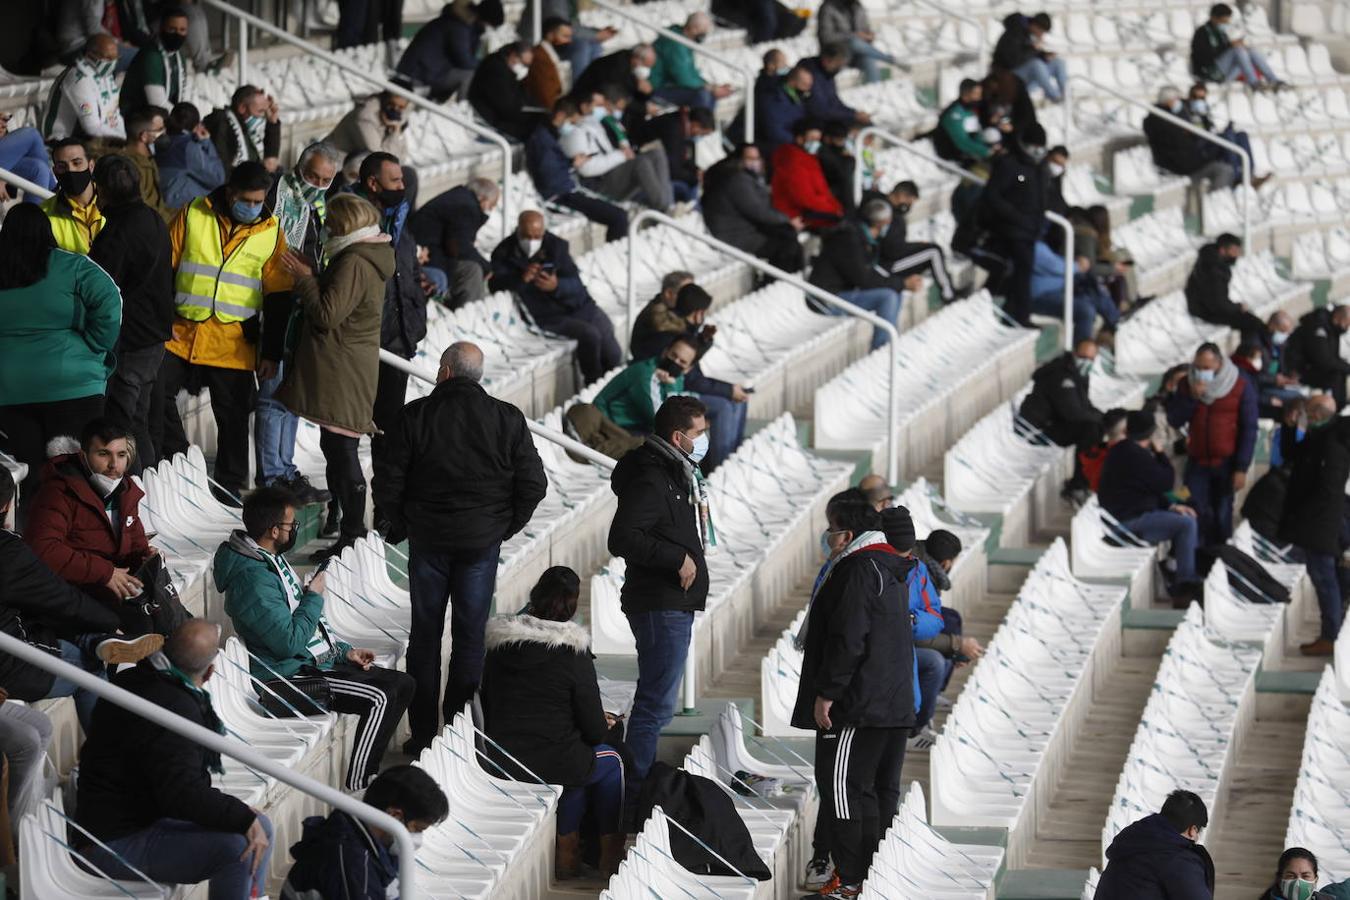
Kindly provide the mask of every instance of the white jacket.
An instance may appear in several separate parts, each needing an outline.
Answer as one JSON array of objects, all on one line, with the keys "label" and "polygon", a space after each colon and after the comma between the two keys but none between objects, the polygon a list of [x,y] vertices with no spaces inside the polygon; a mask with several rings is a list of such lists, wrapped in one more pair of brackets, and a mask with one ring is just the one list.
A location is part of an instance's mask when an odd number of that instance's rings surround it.
[{"label": "white jacket", "polygon": [[112,73],[105,76],[98,75],[86,57],[82,56],[74,64],[63,71],[53,84],[42,119],[43,136],[51,141],[73,136],[125,140],[125,126],[119,109],[117,84]]},{"label": "white jacket", "polygon": [[561,147],[569,159],[583,153],[590,157],[577,171],[582,178],[594,178],[602,176],[625,162],[626,158],[622,150],[615,148],[602,124],[593,118],[587,118],[578,123],[575,129],[561,140]]}]

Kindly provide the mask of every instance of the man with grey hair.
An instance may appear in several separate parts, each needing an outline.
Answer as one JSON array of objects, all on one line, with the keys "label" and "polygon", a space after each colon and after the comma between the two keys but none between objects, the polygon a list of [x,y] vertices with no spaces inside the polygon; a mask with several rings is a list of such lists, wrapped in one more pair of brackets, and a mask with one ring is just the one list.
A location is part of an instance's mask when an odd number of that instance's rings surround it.
[{"label": "man with grey hair", "polygon": [[481,177],[473,177],[465,184],[453,188],[433,198],[411,215],[409,223],[418,244],[426,248],[428,256],[424,269],[432,279],[438,278],[432,272],[441,272],[448,286],[451,308],[457,308],[467,303],[483,299],[487,294],[486,279],[492,267],[476,246],[477,235],[499,202],[501,191],[496,181]]},{"label": "man with grey hair", "polygon": [[[1157,114],[1150,114],[1143,121],[1143,128],[1155,165],[1174,174],[1188,177],[1195,186],[1206,180],[1212,189],[1231,188],[1236,179],[1232,167],[1222,160],[1212,158],[1205,140]],[[1187,108],[1181,91],[1173,86],[1164,86],[1159,91],[1157,109],[1183,119]]]},{"label": "man with grey hair", "polygon": [[[815,260],[810,279],[813,284],[836,295],[861,309],[867,310],[893,323],[897,323],[902,299],[897,279],[880,266],[879,245],[889,228],[893,217],[893,211],[889,203],[881,198],[863,202],[855,218],[848,218],[824,237],[820,254]],[[872,349],[884,346],[889,340],[889,334],[874,327]],[[841,314],[834,308],[817,310],[836,315]]]},{"label": "man with grey hair", "polygon": [[[677,105],[713,109],[717,101],[729,95],[733,91],[729,84],[711,84],[704,79],[697,67],[694,51],[663,33],[653,44],[656,60],[649,75],[654,96]],[[712,18],[704,10],[691,13],[681,30],[682,37],[701,44],[713,30]]]},{"label": "man with grey hair", "polygon": [[[416,680],[415,696],[409,708],[410,738],[403,751],[416,757],[440,731],[439,712],[448,723],[475,693],[483,670],[485,625],[492,605],[501,544],[526,526],[549,485],[523,414],[516,407],[490,396],[482,387],[483,353],[474,343],[457,342],[444,351],[432,394],[409,403],[389,437],[386,452],[375,458],[373,488],[376,504],[390,519],[384,530],[386,541],[409,540],[409,580],[412,614],[406,671]],[[450,611],[451,651],[443,705],[438,708],[441,689],[441,650],[448,604]]]}]

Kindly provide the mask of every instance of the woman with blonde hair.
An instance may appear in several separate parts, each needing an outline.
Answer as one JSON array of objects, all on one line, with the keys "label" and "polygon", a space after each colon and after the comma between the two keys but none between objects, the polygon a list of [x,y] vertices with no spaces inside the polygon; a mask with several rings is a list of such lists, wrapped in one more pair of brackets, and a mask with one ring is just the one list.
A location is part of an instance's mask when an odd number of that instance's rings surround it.
[{"label": "woman with blonde hair", "polygon": [[395,255],[388,236],[380,231],[378,210],[367,201],[352,194],[340,194],[328,202],[326,225],[329,235],[323,246],[327,265],[317,277],[306,261],[290,251],[283,262],[295,278],[298,326],[291,331],[299,336],[276,399],[299,416],[322,427],[320,445],[325,458],[328,487],[343,512],[338,542],[315,555],[323,559],[340,552],[363,536],[367,487],[358,456],[359,437],[376,431],[372,417],[378,376],[381,320],[386,282],[395,273]]}]

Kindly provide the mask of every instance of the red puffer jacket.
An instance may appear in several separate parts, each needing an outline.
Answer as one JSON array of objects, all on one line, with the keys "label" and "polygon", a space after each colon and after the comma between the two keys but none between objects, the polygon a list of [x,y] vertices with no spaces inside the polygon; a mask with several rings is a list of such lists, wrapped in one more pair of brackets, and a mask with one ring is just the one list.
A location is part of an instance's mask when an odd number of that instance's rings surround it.
[{"label": "red puffer jacket", "polygon": [[781,145],[774,153],[772,159],[773,174],[771,186],[773,206],[789,218],[802,217],[810,229],[828,228],[838,223],[843,215],[843,208],[830,190],[823,171],[817,158],[795,143]]}]

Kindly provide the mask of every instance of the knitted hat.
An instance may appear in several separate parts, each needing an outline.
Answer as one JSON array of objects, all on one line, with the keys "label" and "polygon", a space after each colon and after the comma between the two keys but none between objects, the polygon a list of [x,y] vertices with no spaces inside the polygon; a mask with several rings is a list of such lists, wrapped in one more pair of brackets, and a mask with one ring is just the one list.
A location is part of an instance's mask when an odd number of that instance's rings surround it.
[{"label": "knitted hat", "polygon": [[911,552],[914,548],[916,540],[915,527],[910,513],[906,507],[898,506],[885,509],[881,512],[882,529],[889,545],[902,553]]}]

